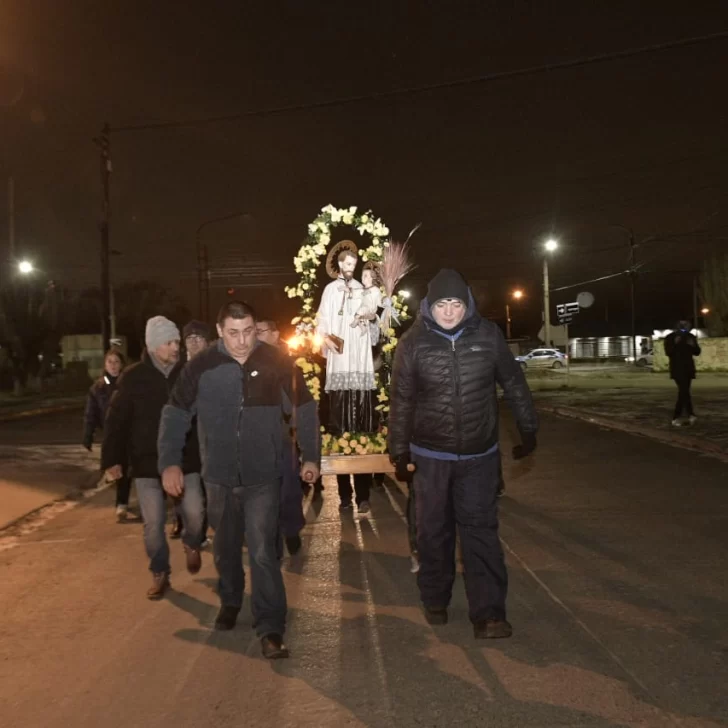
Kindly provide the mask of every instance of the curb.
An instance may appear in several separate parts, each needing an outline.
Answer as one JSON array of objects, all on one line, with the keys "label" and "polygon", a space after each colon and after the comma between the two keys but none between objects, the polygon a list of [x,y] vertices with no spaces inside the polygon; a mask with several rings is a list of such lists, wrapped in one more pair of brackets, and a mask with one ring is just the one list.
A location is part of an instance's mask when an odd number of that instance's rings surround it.
[{"label": "curb", "polygon": [[568,406],[537,404],[537,410],[565,417],[585,421],[607,429],[616,430],[649,438],[671,446],[698,452],[728,462],[728,452],[721,446],[696,437],[667,432],[656,428],[619,421],[592,411]]},{"label": "curb", "polygon": [[83,408],[83,402],[74,404],[56,405],[43,408],[39,408],[4,414],[0,411],[0,422],[4,422],[42,415],[77,410]]}]

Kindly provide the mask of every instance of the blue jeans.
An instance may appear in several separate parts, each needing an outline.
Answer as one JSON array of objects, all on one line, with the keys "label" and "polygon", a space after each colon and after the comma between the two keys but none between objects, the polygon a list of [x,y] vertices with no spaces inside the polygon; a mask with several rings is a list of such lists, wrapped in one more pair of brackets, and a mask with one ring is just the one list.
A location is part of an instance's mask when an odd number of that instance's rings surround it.
[{"label": "blue jeans", "polygon": [[[166,512],[165,493],[159,478],[135,478],[135,484],[144,524],[144,541],[147,554],[150,560],[150,570],[154,573],[170,573],[169,548],[165,534]],[[200,549],[204,518],[204,504],[200,474],[188,474],[183,477],[185,489],[182,497],[175,500],[175,510],[181,516],[184,527],[182,541],[191,548]]]},{"label": "blue jeans", "polygon": [[450,603],[455,575],[456,528],[459,532],[464,566],[464,578],[471,622],[477,622],[488,618],[505,619],[508,578],[498,531],[498,511],[496,495],[500,479],[500,452],[481,457],[458,461],[443,461],[419,455],[412,457],[417,467],[413,480],[416,515],[416,536],[419,562],[418,583],[422,603],[429,608],[446,608]]},{"label": "blue jeans", "polygon": [[207,482],[208,519],[215,532],[213,547],[215,564],[219,575],[219,593],[222,605],[241,609],[245,582],[242,557],[243,537],[246,541],[250,560],[253,626],[260,637],[273,633],[284,634],[287,609],[285,590],[277,550],[281,481],[276,480],[262,485],[229,487]]}]

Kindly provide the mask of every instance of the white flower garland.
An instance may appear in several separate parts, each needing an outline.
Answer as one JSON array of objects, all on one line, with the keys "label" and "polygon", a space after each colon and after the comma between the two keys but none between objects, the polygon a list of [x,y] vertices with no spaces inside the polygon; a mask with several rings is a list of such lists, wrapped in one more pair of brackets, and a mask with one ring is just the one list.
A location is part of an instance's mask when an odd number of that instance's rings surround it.
[{"label": "white flower garland", "polygon": [[[300,315],[290,322],[296,326],[296,334],[288,344],[293,352],[304,352],[295,362],[303,371],[309,389],[316,400],[321,398],[321,367],[312,360],[311,353],[320,348],[321,342],[317,340],[314,307],[314,295],[318,287],[317,271],[331,241],[332,229],[339,225],[353,226],[361,235],[368,235],[372,238],[369,247],[359,250],[359,254],[364,262],[382,263],[385,248],[389,246],[388,240],[389,228],[369,210],[360,214],[357,207],[337,208],[328,204],[308,226],[308,238],[293,261],[296,273],[301,276],[297,286],[287,286],[285,290],[290,298],[299,298],[302,303]],[[382,353],[389,364],[398,341],[394,327],[382,332],[383,342]],[[379,386],[377,410],[385,414],[389,411],[389,399],[388,384],[378,380]],[[392,304],[400,321],[410,318],[403,296],[392,295]]]}]

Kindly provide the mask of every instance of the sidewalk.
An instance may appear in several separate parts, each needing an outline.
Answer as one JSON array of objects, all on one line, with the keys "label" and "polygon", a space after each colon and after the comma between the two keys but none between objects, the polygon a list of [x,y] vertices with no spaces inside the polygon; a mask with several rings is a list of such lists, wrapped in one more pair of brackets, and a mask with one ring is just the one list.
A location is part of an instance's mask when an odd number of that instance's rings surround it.
[{"label": "sidewalk", "polygon": [[590,421],[602,426],[642,435],[680,447],[728,458],[728,388],[713,389],[699,388],[693,391],[693,403],[698,419],[694,426],[674,427],[671,423],[677,391],[673,387],[647,388],[630,387],[624,388],[543,390],[533,392],[539,410]]},{"label": "sidewalk", "polygon": [[86,394],[81,392],[73,393],[37,393],[29,394],[18,397],[3,391],[0,395],[0,421],[7,421],[54,412],[61,412],[82,408],[85,401]]}]

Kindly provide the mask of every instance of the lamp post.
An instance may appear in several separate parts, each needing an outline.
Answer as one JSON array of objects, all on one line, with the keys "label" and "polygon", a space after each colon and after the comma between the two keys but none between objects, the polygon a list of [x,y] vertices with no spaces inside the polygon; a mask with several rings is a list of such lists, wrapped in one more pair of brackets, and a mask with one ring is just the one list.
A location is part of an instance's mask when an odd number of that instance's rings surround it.
[{"label": "lamp post", "polygon": [[[511,338],[511,327],[512,321],[510,307],[510,303],[506,302],[506,338],[509,339]],[[520,300],[524,295],[522,290],[516,289],[511,293],[512,298],[516,300]]]},{"label": "lamp post", "polygon": [[240,212],[210,219],[201,223],[196,230],[196,243],[198,282],[199,314],[202,321],[209,322],[209,266],[207,246],[202,244],[202,231],[208,226],[220,222],[248,216],[250,213]]},{"label": "lamp post", "polygon": [[549,278],[548,263],[548,254],[553,252],[560,246],[555,239],[551,238],[545,242],[544,247],[546,254],[543,259],[543,290],[544,310],[543,314],[544,318],[544,345],[548,347],[551,346],[550,306]]},{"label": "lamp post", "polygon": [[18,264],[18,272],[23,275],[28,275],[34,271],[34,267],[31,261],[25,260],[21,260]]}]

